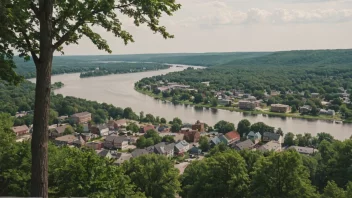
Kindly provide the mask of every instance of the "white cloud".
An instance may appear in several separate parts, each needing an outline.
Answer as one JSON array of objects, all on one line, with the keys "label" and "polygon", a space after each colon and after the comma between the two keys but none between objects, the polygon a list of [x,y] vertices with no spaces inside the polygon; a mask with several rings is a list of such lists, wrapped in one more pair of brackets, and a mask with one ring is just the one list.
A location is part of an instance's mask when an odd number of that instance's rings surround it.
[{"label": "white cloud", "polygon": [[255,8],[252,8],[246,11],[233,11],[226,7],[217,8],[215,12],[203,16],[193,17],[189,17],[185,20],[181,21],[183,25],[197,24],[201,26],[215,26],[230,25],[249,24],[266,23],[277,24],[300,23],[340,23],[350,21],[352,21],[352,9],[323,9],[309,10],[311,11],[304,10],[276,9],[272,10],[272,11]]}]

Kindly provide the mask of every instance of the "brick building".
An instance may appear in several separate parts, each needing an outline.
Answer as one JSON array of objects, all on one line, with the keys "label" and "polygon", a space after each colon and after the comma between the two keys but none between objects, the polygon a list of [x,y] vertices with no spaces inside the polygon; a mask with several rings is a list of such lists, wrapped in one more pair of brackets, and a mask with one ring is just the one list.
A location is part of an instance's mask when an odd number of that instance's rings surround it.
[{"label": "brick building", "polygon": [[91,115],[91,113],[87,112],[80,112],[82,113],[78,113],[71,115],[70,119],[76,124],[79,124],[86,123],[92,120]]},{"label": "brick building", "polygon": [[205,132],[205,130],[204,123],[203,123],[198,120],[193,126],[192,124],[192,130],[196,130],[200,132]]}]

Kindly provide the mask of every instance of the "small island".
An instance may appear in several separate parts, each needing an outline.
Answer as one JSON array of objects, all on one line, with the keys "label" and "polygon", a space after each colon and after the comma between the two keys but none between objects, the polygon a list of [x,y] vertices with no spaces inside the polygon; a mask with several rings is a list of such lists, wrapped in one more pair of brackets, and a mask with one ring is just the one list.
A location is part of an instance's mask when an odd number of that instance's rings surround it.
[{"label": "small island", "polygon": [[51,85],[51,89],[54,90],[62,88],[64,85],[64,83],[60,82],[56,82]]},{"label": "small island", "polygon": [[113,74],[132,73],[148,71],[166,69],[170,68],[170,66],[165,64],[149,63],[116,63],[114,64],[103,64],[89,71],[81,72],[80,77],[81,78],[85,78],[99,76],[104,76]]}]

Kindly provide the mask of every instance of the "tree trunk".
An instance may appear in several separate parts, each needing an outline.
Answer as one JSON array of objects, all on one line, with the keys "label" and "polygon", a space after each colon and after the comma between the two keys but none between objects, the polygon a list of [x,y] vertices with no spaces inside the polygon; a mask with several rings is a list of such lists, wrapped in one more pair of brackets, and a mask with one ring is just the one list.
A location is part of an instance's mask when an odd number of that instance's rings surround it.
[{"label": "tree trunk", "polygon": [[53,55],[52,42],[52,24],[53,4],[53,0],[39,0],[40,30],[40,55],[39,60],[35,62],[37,74],[36,83],[35,106],[34,112],[33,129],[31,148],[32,153],[31,186],[31,197],[48,197],[48,126],[50,102],[51,84],[51,72]]}]

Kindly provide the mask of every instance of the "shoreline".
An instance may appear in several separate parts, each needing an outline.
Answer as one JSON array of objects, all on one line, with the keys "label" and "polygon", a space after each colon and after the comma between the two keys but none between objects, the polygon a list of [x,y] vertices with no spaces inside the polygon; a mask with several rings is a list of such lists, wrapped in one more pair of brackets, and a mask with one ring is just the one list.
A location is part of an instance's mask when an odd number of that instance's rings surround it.
[{"label": "shoreline", "polygon": [[[299,118],[309,120],[318,120],[333,121],[331,122],[337,121],[341,121],[344,123],[352,123],[352,120],[351,122],[342,120],[342,119],[334,117],[328,116],[317,116],[305,115],[286,113],[279,113],[267,111],[253,110],[254,111],[242,110],[236,107],[229,107],[221,106],[213,107],[210,105],[198,104],[194,104],[190,102],[184,101],[179,101],[179,103],[177,104],[191,105],[195,107],[199,107],[217,109],[225,110],[233,112],[248,113],[258,115],[263,114],[261,115],[267,116],[265,115],[271,116],[284,117]],[[161,97],[163,96],[156,95],[148,91],[141,90],[134,86],[134,90],[144,95],[146,95],[155,99],[169,102],[173,102],[172,101],[164,98]]]}]

